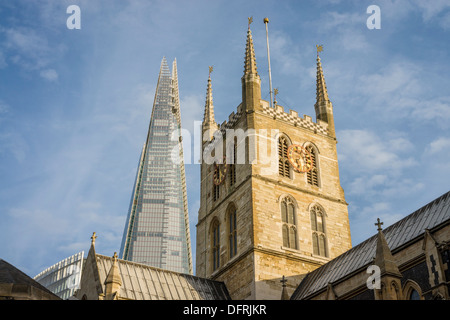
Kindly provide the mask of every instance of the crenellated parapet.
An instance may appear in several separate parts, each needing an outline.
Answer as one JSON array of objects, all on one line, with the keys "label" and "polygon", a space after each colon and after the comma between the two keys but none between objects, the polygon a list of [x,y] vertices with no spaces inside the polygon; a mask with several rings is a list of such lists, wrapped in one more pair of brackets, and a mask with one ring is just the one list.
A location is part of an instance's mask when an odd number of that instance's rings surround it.
[{"label": "crenellated parapet", "polygon": [[289,123],[297,127],[302,127],[311,130],[316,133],[327,135],[328,133],[328,123],[321,120],[317,120],[317,123],[313,122],[312,118],[306,115],[305,114],[303,118],[299,117],[298,112],[293,110],[289,110],[289,114],[285,112],[283,107],[279,105],[275,105],[272,109],[267,102],[262,104],[262,111],[267,115],[275,119],[281,120]]}]

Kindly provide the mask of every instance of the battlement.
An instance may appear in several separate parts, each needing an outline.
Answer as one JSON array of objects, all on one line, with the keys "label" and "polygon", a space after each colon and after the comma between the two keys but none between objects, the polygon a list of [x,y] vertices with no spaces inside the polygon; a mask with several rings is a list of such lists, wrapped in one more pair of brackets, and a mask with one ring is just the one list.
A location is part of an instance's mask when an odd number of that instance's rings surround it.
[{"label": "battlement", "polygon": [[233,128],[235,124],[239,119],[243,113],[243,109],[242,104],[240,104],[237,109],[237,111],[235,114],[234,110],[229,116],[228,121],[229,122],[225,121],[219,126],[219,130],[223,133],[221,134],[225,134],[226,130],[229,129]]},{"label": "battlement", "polygon": [[[298,112],[293,110],[289,110],[289,114],[285,112],[283,106],[277,105],[272,108],[270,107],[268,102],[264,100],[261,100],[261,104],[263,113],[273,118],[287,122],[294,126],[308,129],[316,133],[327,135],[328,133],[328,123],[319,119],[317,122],[313,122],[312,117],[304,114],[303,118],[299,117]],[[236,112],[233,111],[228,117],[228,121],[223,121],[218,128],[221,133],[221,137],[226,137],[226,129],[232,129],[240,118],[244,112],[242,104],[240,104],[237,108]],[[222,139],[216,136],[210,144],[205,147],[205,150],[209,152],[214,148],[215,144],[220,142]]]},{"label": "battlement", "polygon": [[299,117],[298,112],[293,110],[289,110],[289,114],[285,112],[283,107],[279,105],[275,105],[274,108],[270,108],[268,101],[262,101],[262,108],[263,112],[273,118],[285,121],[293,125],[305,128],[313,131],[316,133],[320,133],[326,135],[328,134],[328,123],[318,119],[317,123],[313,121],[311,117],[307,115],[304,115],[303,118]]},{"label": "battlement", "polygon": [[[328,133],[328,123],[319,119],[316,123],[313,121],[311,116],[305,115],[304,114],[302,119],[298,114],[298,112],[293,110],[289,110],[289,114],[285,112],[283,106],[277,105],[273,108],[270,107],[268,102],[264,100],[261,100],[261,104],[263,112],[273,118],[285,121],[292,125],[302,127],[313,131],[316,133],[327,135]],[[231,129],[239,119],[243,113],[243,107],[241,103],[237,108],[237,112],[235,114],[234,110],[229,116],[228,121],[223,121],[219,128],[223,135],[227,129]]]}]

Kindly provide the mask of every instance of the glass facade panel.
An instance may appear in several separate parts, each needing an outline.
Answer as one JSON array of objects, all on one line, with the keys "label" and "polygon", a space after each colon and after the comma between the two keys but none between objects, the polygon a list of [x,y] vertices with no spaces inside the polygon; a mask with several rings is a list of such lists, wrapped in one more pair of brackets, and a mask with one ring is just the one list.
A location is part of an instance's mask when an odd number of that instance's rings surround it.
[{"label": "glass facade panel", "polygon": [[179,102],[176,60],[173,64],[172,75],[164,57],[161,65],[146,143],[143,148],[138,168],[120,251],[120,258],[126,260],[147,264],[155,267],[178,272],[192,274],[192,264],[189,229],[189,224],[181,132],[180,107]]},{"label": "glass facade panel", "polygon": [[46,269],[33,278],[36,281],[61,298],[65,300],[72,296],[79,287],[81,278],[84,256],[84,252],[82,251],[61,261]]}]

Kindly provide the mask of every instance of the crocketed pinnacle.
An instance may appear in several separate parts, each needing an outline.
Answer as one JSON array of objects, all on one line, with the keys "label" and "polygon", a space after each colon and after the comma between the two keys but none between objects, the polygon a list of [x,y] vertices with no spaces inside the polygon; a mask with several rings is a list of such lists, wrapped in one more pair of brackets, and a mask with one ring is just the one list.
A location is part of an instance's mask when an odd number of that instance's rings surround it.
[{"label": "crocketed pinnacle", "polygon": [[378,228],[377,243],[375,260],[375,264],[379,267],[382,275],[386,273],[393,275],[401,276],[401,274],[391,252],[384,235],[380,227]]},{"label": "crocketed pinnacle", "polygon": [[244,75],[253,74],[257,74],[257,69],[255,55],[254,47],[253,43],[251,30],[249,26],[247,34],[246,48],[246,52],[244,70]]},{"label": "crocketed pinnacle", "polygon": [[110,284],[110,283],[119,285],[120,287],[122,284],[122,280],[120,275],[120,271],[118,265],[117,258],[117,254],[115,251],[113,258],[111,269],[110,269],[106,279],[105,280],[105,284]]},{"label": "crocketed pinnacle", "polygon": [[214,110],[212,92],[211,77],[209,76],[208,80],[206,97],[204,114],[203,125],[204,127],[209,126],[215,126],[216,124],[214,116]]},{"label": "crocketed pinnacle", "polygon": [[322,68],[321,63],[320,57],[317,57],[317,67],[316,88],[316,103],[326,102],[329,101],[328,92],[327,94],[327,89],[323,72]]}]

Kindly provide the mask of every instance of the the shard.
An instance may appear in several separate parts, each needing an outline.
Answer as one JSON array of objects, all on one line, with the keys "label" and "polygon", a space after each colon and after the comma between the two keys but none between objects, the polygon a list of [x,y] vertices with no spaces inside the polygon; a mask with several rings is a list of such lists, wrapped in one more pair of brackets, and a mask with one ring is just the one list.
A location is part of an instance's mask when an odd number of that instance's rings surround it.
[{"label": "the shard", "polygon": [[162,61],[157,85],[147,138],[141,154],[120,250],[120,259],[141,263],[168,270],[189,274],[193,274],[190,239],[188,209],[181,132],[180,107],[176,60],[174,60],[171,74],[165,56]]}]

